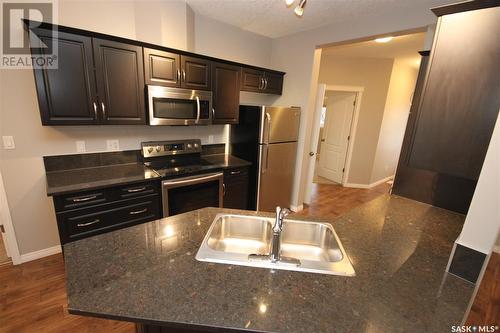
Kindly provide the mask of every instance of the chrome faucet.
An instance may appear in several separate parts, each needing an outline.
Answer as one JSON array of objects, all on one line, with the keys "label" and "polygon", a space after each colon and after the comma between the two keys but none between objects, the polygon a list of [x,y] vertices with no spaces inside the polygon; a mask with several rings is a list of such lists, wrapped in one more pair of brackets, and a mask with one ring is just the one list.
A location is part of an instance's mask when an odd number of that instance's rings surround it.
[{"label": "chrome faucet", "polygon": [[276,216],[275,223],[273,227],[273,234],[271,247],[270,258],[271,262],[276,262],[280,260],[281,240],[281,234],[283,227],[283,221],[286,216],[291,213],[291,210],[287,208],[282,208],[278,206],[276,208]]}]

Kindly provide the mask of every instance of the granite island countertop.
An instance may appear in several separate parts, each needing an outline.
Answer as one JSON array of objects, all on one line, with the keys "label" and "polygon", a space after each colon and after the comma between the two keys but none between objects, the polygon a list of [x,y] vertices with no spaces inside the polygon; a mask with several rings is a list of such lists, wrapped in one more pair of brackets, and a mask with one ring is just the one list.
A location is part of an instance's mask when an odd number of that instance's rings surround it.
[{"label": "granite island countertop", "polygon": [[[272,214],[229,210],[217,208],[207,208],[80,240],[64,246],[69,308],[70,313],[174,327],[204,327],[221,331],[298,332],[449,332],[452,324],[459,326],[475,286],[444,271],[454,242],[460,232],[465,216],[396,196],[384,195],[355,209],[336,220],[312,219],[332,223],[356,271],[356,277],[348,277],[200,262],[195,260],[195,255],[215,215],[221,212],[242,212],[246,214],[270,216]],[[291,215],[289,219],[305,219],[297,215]]]}]

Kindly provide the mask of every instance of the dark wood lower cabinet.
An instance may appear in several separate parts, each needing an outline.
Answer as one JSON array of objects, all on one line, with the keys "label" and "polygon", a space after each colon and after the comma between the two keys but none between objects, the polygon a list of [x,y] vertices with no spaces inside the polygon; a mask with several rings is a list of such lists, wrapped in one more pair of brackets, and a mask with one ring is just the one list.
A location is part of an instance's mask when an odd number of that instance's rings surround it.
[{"label": "dark wood lower cabinet", "polygon": [[249,180],[249,176],[248,167],[239,168],[229,169],[224,171],[224,197],[223,206],[224,208],[243,209],[248,209],[248,198]]},{"label": "dark wood lower cabinet", "polygon": [[159,182],[149,182],[133,184],[90,191],[86,191],[64,195],[54,196],[54,202],[61,245],[80,239],[161,218],[161,196]]}]

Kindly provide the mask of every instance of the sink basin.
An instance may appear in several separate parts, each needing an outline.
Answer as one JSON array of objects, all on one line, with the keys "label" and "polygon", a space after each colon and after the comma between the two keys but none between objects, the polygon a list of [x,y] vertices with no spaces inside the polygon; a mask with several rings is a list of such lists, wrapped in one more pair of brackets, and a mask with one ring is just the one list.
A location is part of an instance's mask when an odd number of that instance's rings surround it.
[{"label": "sink basin", "polygon": [[[355,272],[331,224],[317,222],[287,219],[284,220],[281,238],[281,256],[300,260],[300,265],[292,265],[284,261],[273,263],[265,257],[271,252],[273,218],[230,214],[218,214],[215,218],[200,247],[196,256],[196,260],[203,261],[275,269],[279,269],[348,276],[354,276]],[[260,260],[252,260],[257,256]]]}]

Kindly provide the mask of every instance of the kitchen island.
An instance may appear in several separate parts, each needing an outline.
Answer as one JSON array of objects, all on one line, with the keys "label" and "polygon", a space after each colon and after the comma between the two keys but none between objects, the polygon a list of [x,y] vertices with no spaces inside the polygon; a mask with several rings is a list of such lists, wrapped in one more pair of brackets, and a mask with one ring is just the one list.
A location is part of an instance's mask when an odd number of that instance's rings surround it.
[{"label": "kitchen island", "polygon": [[217,212],[226,212],[268,216],[273,214],[213,208],[207,208],[127,228],[66,244],[64,250],[70,313],[136,322],[140,332],[178,332],[182,330],[216,332],[237,331],[284,332],[449,332],[452,325],[460,325],[473,291],[473,285],[444,272],[454,241],[460,232],[465,216],[399,197],[386,195],[365,204],[334,220],[329,220],[291,215],[288,219],[307,219],[332,223],[356,271],[356,276],[348,277],[200,262],[195,259],[196,253]]}]

